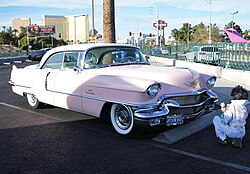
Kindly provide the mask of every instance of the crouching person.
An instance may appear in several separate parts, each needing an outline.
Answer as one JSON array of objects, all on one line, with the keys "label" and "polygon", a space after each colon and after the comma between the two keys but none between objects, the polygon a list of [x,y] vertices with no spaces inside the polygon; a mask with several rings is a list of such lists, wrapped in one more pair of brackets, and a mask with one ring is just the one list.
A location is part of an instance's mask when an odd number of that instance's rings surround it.
[{"label": "crouching person", "polygon": [[246,120],[248,116],[249,110],[248,108],[250,103],[248,100],[248,91],[241,86],[239,85],[235,87],[234,87],[231,92],[232,99],[230,104],[226,105],[225,103],[221,103],[221,111],[223,112],[221,116],[215,116],[213,120],[213,123],[215,128],[215,132],[218,139],[218,142],[222,144],[227,144],[228,140],[228,138],[232,139],[232,145],[236,147],[242,147],[242,139],[245,135],[246,131],[245,128]]}]

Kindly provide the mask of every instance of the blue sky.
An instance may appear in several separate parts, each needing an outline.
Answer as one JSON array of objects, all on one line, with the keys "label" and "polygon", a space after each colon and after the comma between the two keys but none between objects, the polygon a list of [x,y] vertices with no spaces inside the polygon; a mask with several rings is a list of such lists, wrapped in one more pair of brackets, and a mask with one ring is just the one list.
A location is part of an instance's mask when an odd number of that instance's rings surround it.
[{"label": "blue sky", "polygon": [[[136,33],[141,32],[146,34],[151,33],[156,33],[156,29],[151,25],[156,19],[156,7],[158,3],[159,19],[164,20],[168,23],[168,27],[165,30],[165,35],[169,35],[174,28],[178,29],[182,27],[182,24],[188,22],[193,26],[202,22],[206,25],[209,25],[209,19],[210,21],[209,13],[210,11],[209,0],[131,0],[115,0],[116,20],[116,32],[118,39],[127,38],[129,31]],[[42,15],[65,15],[63,16],[78,14],[87,14],[90,18],[90,22],[89,26],[91,27],[91,4],[92,0],[74,0],[70,1],[66,0],[35,0],[37,1],[29,0],[14,0],[10,1],[0,0],[0,32],[4,26],[11,26],[11,18],[23,18],[30,17],[33,24],[41,24]],[[243,31],[250,29],[250,15],[249,10],[250,0],[211,0],[211,23],[216,23],[219,27],[221,29],[233,19],[240,26]],[[95,0],[95,26],[96,30],[102,33],[102,0]],[[240,11],[235,16],[231,13],[235,11]]]}]

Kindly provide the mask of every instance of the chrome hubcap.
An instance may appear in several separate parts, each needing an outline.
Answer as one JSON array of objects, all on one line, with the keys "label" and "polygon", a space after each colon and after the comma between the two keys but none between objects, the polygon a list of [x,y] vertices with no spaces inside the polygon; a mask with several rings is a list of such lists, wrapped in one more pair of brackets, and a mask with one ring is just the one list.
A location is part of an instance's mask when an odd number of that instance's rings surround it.
[{"label": "chrome hubcap", "polygon": [[119,105],[118,105],[115,110],[115,121],[117,125],[119,128],[124,130],[128,129],[131,124],[131,118],[130,114],[128,110],[125,106]]}]

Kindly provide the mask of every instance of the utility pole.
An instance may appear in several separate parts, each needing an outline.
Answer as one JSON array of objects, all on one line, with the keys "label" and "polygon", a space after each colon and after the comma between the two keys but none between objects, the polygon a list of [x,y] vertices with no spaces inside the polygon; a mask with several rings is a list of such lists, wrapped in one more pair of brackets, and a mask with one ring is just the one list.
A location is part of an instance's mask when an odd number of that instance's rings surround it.
[{"label": "utility pole", "polygon": [[92,33],[91,33],[93,37],[95,35],[94,30],[95,30],[94,27],[94,0],[92,0]]},{"label": "utility pole", "polygon": [[27,30],[26,28],[27,32],[27,55],[29,55],[29,30],[28,32],[29,28],[29,18],[27,16]]},{"label": "utility pole", "polygon": [[187,27],[188,25],[187,34],[187,41],[188,47],[189,49],[189,44],[190,30],[190,25],[191,24],[187,23],[188,24]]},{"label": "utility pole", "polygon": [[233,30],[233,25],[234,21],[233,23],[234,19],[234,15],[239,13],[237,12],[239,11],[234,11],[236,12],[231,13],[232,17],[232,28]]},{"label": "utility pole", "polygon": [[53,34],[51,34],[51,48],[53,48]]},{"label": "utility pole", "polygon": [[158,24],[159,18],[159,11],[158,6],[158,2],[157,0],[156,9],[156,28],[157,31],[156,34],[157,32],[156,36],[157,34],[156,42],[157,47],[159,44],[159,28],[158,30],[159,26],[159,22]]},{"label": "utility pole", "polygon": [[210,15],[209,19],[210,17],[209,21],[210,19],[209,26],[209,37],[208,42],[209,44],[212,43],[211,36],[211,8],[212,0],[204,0],[209,4],[210,8],[210,12],[209,17]]},{"label": "utility pole", "polygon": [[233,23],[234,19],[234,15],[239,13],[237,12],[239,11],[233,11],[235,12],[231,13],[232,17],[232,39],[234,37],[233,32],[234,26],[233,28],[234,25],[234,21]]}]

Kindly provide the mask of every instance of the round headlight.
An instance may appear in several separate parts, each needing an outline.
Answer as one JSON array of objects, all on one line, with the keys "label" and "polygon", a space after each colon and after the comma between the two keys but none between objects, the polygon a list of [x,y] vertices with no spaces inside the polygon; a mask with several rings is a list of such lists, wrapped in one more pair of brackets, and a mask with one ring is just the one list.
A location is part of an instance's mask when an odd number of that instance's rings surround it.
[{"label": "round headlight", "polygon": [[212,77],[208,79],[206,83],[207,86],[210,90],[213,86],[214,87],[216,81],[216,77]]},{"label": "round headlight", "polygon": [[156,97],[161,88],[160,84],[152,84],[152,86],[151,84],[147,90],[147,94],[151,97]]}]

